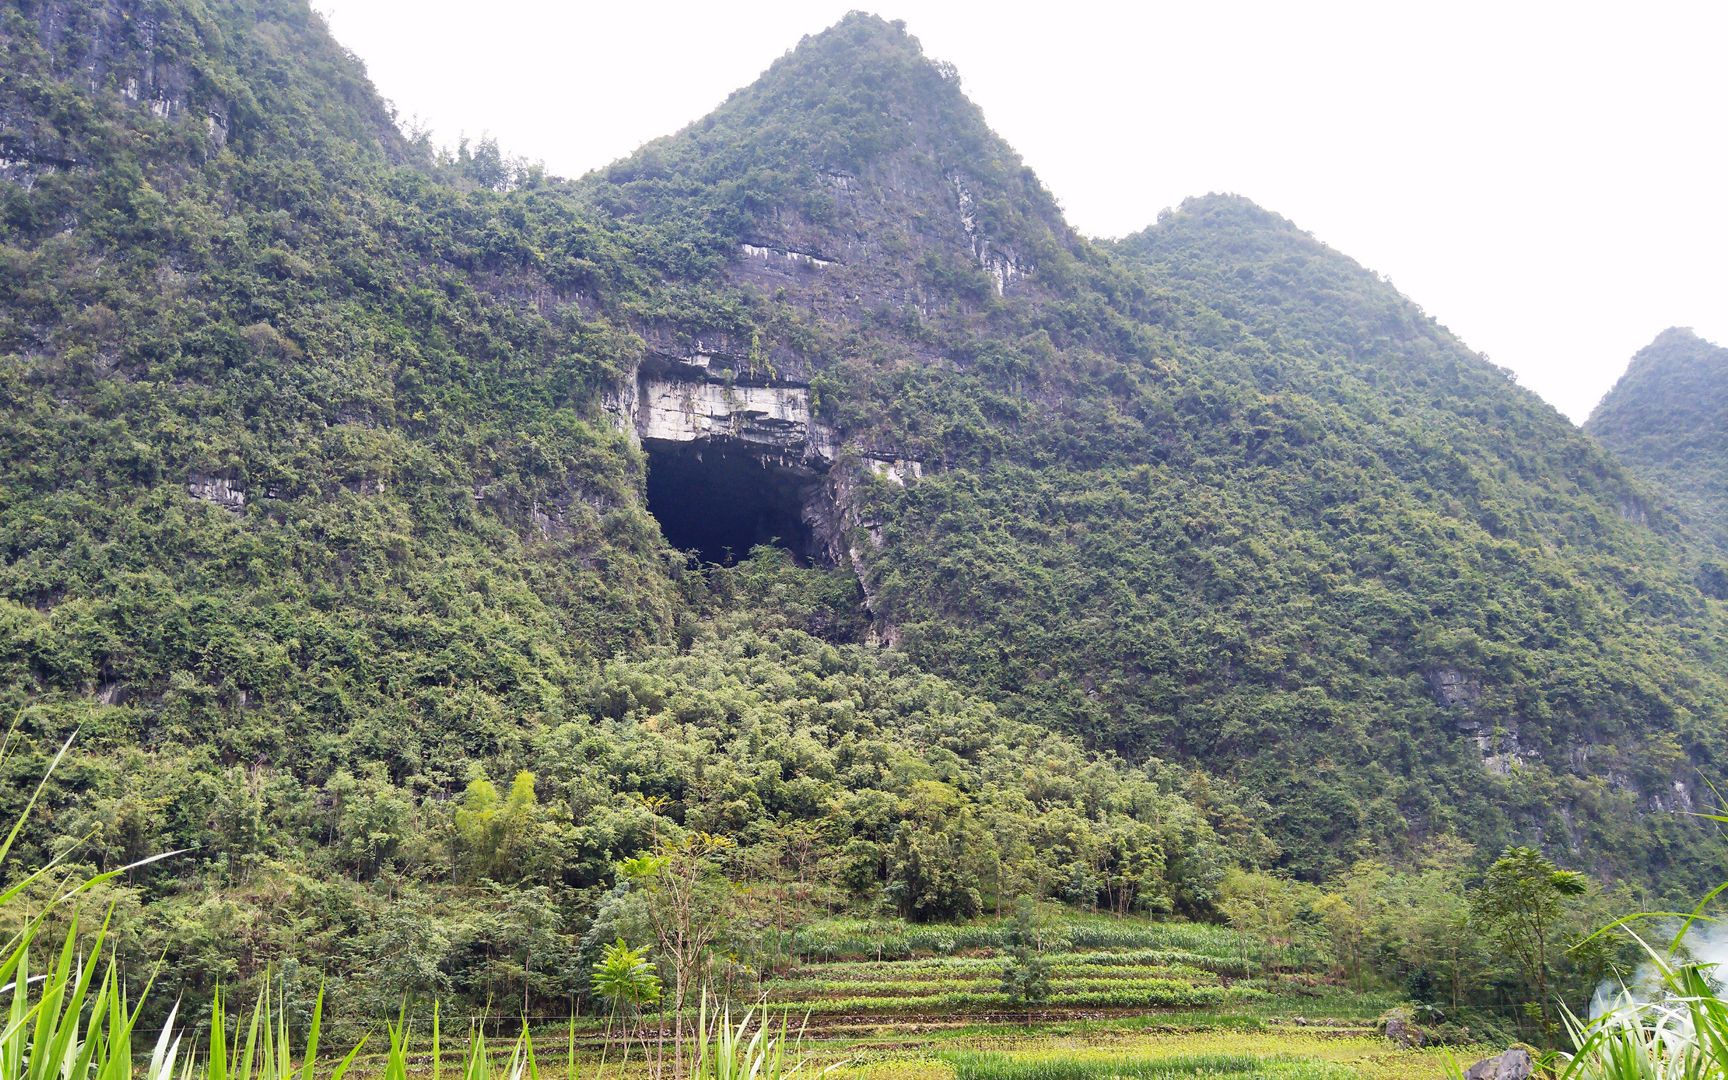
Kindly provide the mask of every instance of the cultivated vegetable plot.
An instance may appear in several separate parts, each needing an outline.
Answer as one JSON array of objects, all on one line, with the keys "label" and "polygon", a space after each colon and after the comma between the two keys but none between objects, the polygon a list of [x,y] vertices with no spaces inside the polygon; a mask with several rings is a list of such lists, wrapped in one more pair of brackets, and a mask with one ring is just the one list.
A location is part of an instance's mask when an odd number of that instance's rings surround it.
[{"label": "cultivated vegetable plot", "polygon": [[1267,997],[1259,947],[1241,934],[1218,926],[1072,916],[1038,929],[1033,950],[1047,974],[1047,989],[1040,1001],[1019,1000],[1002,988],[1003,973],[1011,964],[1012,925],[1005,920],[935,928],[890,921],[830,920],[801,931],[796,950],[806,961],[767,983],[765,990],[776,1004],[813,1015],[900,1018],[913,1014],[932,1018],[1029,1011],[1051,1018],[1083,1012],[1213,1008]]}]

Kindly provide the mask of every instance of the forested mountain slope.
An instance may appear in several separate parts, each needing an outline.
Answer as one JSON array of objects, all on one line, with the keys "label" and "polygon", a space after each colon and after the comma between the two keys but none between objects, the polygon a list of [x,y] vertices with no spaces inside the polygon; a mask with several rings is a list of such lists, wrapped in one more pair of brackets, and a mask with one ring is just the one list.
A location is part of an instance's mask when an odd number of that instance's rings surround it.
[{"label": "forested mountain slope", "polygon": [[[1687,329],[1673,328],[1663,332],[1633,358],[1627,371],[1591,414],[1584,427],[1620,460],[1675,494],[1700,532],[1711,539],[1721,551],[1728,552],[1728,349],[1711,344]],[[1720,599],[1728,590],[1727,580],[1713,588]]]},{"label": "forested mountain slope", "polygon": [[[667,546],[644,502],[644,458],[613,412],[622,387],[683,311],[728,311],[738,298],[707,277],[732,257],[671,226],[593,222],[571,193],[483,147],[445,160],[400,139],[359,69],[300,2],[14,3],[1,12],[0,353],[0,647],[5,703],[39,754],[10,756],[0,801],[15,811],[56,743],[78,733],[25,859],[60,851],[105,868],[170,848],[187,852],[112,889],[122,956],[192,992],[258,978],[272,964],[301,1001],[325,975],[355,1017],[384,1016],[407,994],[556,1002],[585,988],[585,937],[619,860],[698,828],[735,842],[736,874],[772,883],[796,846],[818,904],[883,903],[921,920],[954,917],[1026,892],[1204,915],[1223,869],[1262,850],[1256,827],[1220,793],[1196,811],[1182,794],[1196,779],[1153,762],[1132,766],[1001,716],[989,702],[861,645],[856,580],[848,570],[799,569],[770,554],[727,570],[696,571]],[[789,917],[771,904],[740,918],[726,947],[753,957],[753,936]]]},{"label": "forested mountain slope", "polygon": [[[612,242],[551,211],[392,163],[407,154],[359,71],[296,4],[220,5],[50,3],[6,10],[8,180],[0,334],[6,356],[4,563],[8,657],[30,676],[11,691],[63,695],[73,712],[132,702],[155,722],[113,735],[125,743],[183,739],[190,753],[229,763],[282,760],[277,730],[362,743],[413,770],[431,745],[454,743],[485,754],[516,738],[520,717],[556,710],[572,662],[657,638],[670,625],[676,596],[652,521],[639,505],[640,463],[586,404],[634,346],[567,296],[635,273]],[[566,507],[559,531],[530,528],[533,505]],[[342,755],[294,742],[327,765]]]},{"label": "forested mountain slope", "polygon": [[[940,66],[897,26],[860,14],[803,43],[702,122],[574,184],[549,180],[485,147],[451,157],[402,139],[359,69],[298,0],[31,0],[0,11],[0,695],[43,747],[78,729],[80,752],[52,795],[56,839],[103,866],[181,846],[192,854],[125,887],[126,947],[142,959],[165,949],[185,980],[255,975],[266,961],[349,972],[349,995],[384,1010],[405,991],[554,999],[580,988],[581,952],[621,857],[694,828],[735,838],[738,874],[774,878],[796,858],[823,869],[820,902],[940,919],[1025,893],[1206,916],[1225,867],[1248,862],[1320,877],[1367,853],[1405,859],[1448,832],[1491,852],[1516,837],[1595,870],[1686,891],[1716,851],[1683,812],[1722,751],[1724,610],[1695,587],[1670,517],[1594,445],[1364,270],[1241,199],[1204,199],[1113,248],[1084,241]],[[797,549],[703,570],[672,549],[652,512],[654,470],[749,501],[753,478],[781,504],[749,527],[809,530]]]},{"label": "forested mountain slope", "polygon": [[809,374],[845,443],[922,462],[917,484],[872,484],[857,494],[872,535],[853,547],[880,630],[921,664],[993,696],[1013,713],[1132,753],[1154,751],[1201,763],[1261,797],[1288,866],[1321,873],[1360,850],[1400,851],[1423,836],[1456,829],[1487,845],[1531,835],[1592,861],[1618,849],[1647,867],[1685,860],[1689,828],[1669,812],[1686,806],[1721,741],[1723,611],[1697,591],[1674,544],[1675,522],[1589,440],[1370,273],[1239,198],[1200,199],[1109,252],[1074,237],[1013,153],[990,134],[949,73],[924,61],[912,40],[879,21],[857,16],[791,54],[702,122],[583,182],[585,198],[619,222],[697,221],[742,251],[807,252],[823,262],[772,275],[749,253],[733,259],[724,279],[803,338],[786,366]]},{"label": "forested mountain slope", "polygon": [[[1453,726],[1478,740],[1492,772],[1530,750],[1557,769],[1516,772],[1507,792],[1543,792],[1529,808],[1565,806],[1572,797],[1667,807],[1686,806],[1699,780],[1682,761],[1714,762],[1722,726],[1722,606],[1698,590],[1676,515],[1552,409],[1469,350],[1378,277],[1246,200],[1215,196],[1192,201],[1117,248],[1184,299],[1185,335],[1225,371],[1273,400],[1309,413],[1308,432],[1324,433],[1305,454],[1316,483],[1290,489],[1284,505],[1310,504],[1307,528],[1327,539],[1325,549],[1351,551],[1349,591],[1399,595],[1392,605],[1335,604],[1331,611],[1349,617],[1357,654],[1377,655],[1384,671],[1415,674],[1436,705],[1434,737]],[[1665,756],[1675,767],[1665,779],[1649,764]]]}]

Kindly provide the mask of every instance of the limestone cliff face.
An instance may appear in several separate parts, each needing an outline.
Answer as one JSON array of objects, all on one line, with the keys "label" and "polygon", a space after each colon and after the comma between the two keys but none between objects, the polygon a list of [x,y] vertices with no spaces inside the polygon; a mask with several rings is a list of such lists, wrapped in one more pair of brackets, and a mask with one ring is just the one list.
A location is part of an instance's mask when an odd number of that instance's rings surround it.
[{"label": "limestone cliff face", "polygon": [[689,441],[699,439],[732,438],[766,452],[774,448],[799,461],[828,462],[832,454],[825,435],[811,419],[807,390],[799,387],[728,385],[720,382],[652,379],[641,381],[635,426],[642,440]]},{"label": "limestone cliff face", "polygon": [[799,383],[769,378],[740,379],[733,369],[716,364],[713,355],[697,351],[672,359],[653,355],[626,378],[606,404],[616,423],[636,444],[704,442],[730,443],[761,457],[764,462],[817,474],[834,464],[835,434],[813,416],[809,387]]},{"label": "limestone cliff face", "polygon": [[[88,168],[124,150],[145,150],[162,169],[153,179],[159,187],[171,186],[176,169],[211,159],[236,139],[242,144],[268,136],[271,126],[300,124],[284,116],[280,99],[266,101],[238,89],[246,83],[241,71],[280,70],[287,58],[317,55],[333,59],[323,71],[331,85],[298,85],[312,95],[300,100],[320,127],[341,128],[394,161],[411,156],[388,107],[373,94],[359,62],[334,45],[320,17],[302,5],[264,0],[233,0],[217,7],[138,0],[39,0],[0,7],[0,70],[26,67],[7,46],[30,39],[42,49],[50,74],[68,85],[98,93],[94,110],[43,112],[41,90],[28,77],[0,79],[0,180],[28,189],[51,174]],[[128,129],[149,137],[128,146]]]},{"label": "limestone cliff face", "polygon": [[[195,112],[207,131],[209,147],[219,148],[228,135],[228,104],[207,87],[201,86],[183,55],[198,48],[198,27],[176,10],[164,10],[132,0],[51,0],[16,12],[6,30],[33,34],[47,50],[60,76],[92,90],[109,89],[120,114],[131,108],[147,114],[164,128]],[[93,132],[80,131],[78,125],[53,122],[38,109],[26,89],[9,80],[0,89],[0,178],[27,189],[50,173],[86,166],[99,148],[91,146]],[[144,116],[128,116],[131,122],[147,126]]]},{"label": "limestone cliff face", "polygon": [[[815,416],[808,385],[739,369],[738,358],[698,342],[682,353],[652,352],[622,380],[605,404],[616,426],[650,458],[650,468],[694,472],[717,468],[723,461],[730,472],[726,498],[735,501],[759,498],[793,506],[791,513],[810,534],[811,544],[799,554],[841,563],[844,549],[830,474],[836,455],[836,434]],[[684,478],[677,487],[678,498],[705,497],[703,478]],[[740,467],[756,477],[752,484],[738,485]]]},{"label": "limestone cliff face", "polygon": [[243,486],[230,478],[194,471],[188,477],[186,485],[187,493],[193,498],[213,503],[235,514],[243,513],[246,502],[246,493]]}]

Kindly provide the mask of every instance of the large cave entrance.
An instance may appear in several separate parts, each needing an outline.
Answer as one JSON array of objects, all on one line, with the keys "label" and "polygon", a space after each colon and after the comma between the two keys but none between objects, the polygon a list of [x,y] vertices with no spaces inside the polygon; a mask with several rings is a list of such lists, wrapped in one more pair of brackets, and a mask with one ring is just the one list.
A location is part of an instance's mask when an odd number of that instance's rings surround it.
[{"label": "large cave entrance", "polygon": [[668,543],[679,550],[694,551],[703,562],[729,564],[745,557],[753,546],[769,544],[788,549],[801,566],[826,561],[803,514],[820,489],[820,477],[809,469],[765,462],[760,452],[709,440],[684,442],[643,440],[648,456],[647,507],[657,520]]}]

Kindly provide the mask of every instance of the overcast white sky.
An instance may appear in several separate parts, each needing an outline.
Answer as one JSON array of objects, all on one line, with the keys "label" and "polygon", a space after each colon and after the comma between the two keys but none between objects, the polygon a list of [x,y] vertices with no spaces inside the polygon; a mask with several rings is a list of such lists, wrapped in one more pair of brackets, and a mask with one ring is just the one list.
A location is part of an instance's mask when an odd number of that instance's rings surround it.
[{"label": "overcast white sky", "polygon": [[[935,0],[883,0],[876,13],[905,20],[930,56],[957,64],[967,92],[1055,194],[1079,231],[1101,237],[1134,232],[1189,195],[1228,190],[1248,196],[1391,279],[1426,310],[1580,422],[1638,349],[1671,324],[1728,345],[1728,3],[1438,2],[1246,2],[978,4]],[[491,133],[508,153],[544,161],[553,173],[579,176],[701,116],[807,34],[826,28],[862,0],[595,3],[518,0],[313,0],[341,41],[364,59],[381,92],[442,142]]]}]

